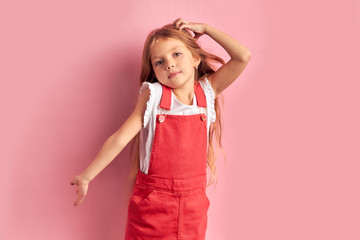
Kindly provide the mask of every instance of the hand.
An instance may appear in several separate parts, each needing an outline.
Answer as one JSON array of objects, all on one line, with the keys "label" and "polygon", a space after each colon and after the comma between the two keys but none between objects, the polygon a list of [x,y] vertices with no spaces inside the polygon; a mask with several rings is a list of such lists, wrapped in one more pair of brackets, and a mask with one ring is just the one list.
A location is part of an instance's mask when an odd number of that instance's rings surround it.
[{"label": "hand", "polygon": [[197,23],[189,22],[181,18],[177,18],[173,23],[177,30],[178,29],[180,31],[185,28],[185,29],[190,30],[195,34],[194,38],[197,39],[205,33],[206,24],[201,23]]},{"label": "hand", "polygon": [[86,195],[88,190],[89,181],[88,181],[79,175],[77,175],[71,180],[70,184],[73,185],[77,185],[77,191],[76,191],[79,195],[77,200],[74,203],[75,206],[79,206],[82,202]]}]

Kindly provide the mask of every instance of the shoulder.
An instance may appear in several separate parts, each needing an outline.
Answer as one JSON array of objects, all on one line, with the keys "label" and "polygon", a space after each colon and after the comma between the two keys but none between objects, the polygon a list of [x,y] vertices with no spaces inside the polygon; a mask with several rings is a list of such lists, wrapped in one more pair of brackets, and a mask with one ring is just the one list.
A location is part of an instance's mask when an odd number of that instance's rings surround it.
[{"label": "shoulder", "polygon": [[143,82],[140,88],[140,94],[141,96],[144,91],[149,92],[146,94],[152,95],[163,92],[162,91],[162,87],[160,83],[156,82],[157,83]]},{"label": "shoulder", "polygon": [[146,102],[147,102],[148,105],[150,105],[154,104],[159,97],[161,97],[162,91],[162,86],[161,84],[157,82],[155,83],[143,82],[140,88],[139,93],[140,95],[138,100],[142,100]]},{"label": "shoulder", "polygon": [[161,84],[157,82],[155,83],[143,82],[140,88],[140,95],[138,101],[142,103],[139,104],[143,105],[144,110],[143,115],[143,127],[147,126],[152,115],[156,108],[156,105],[159,105],[159,103],[162,93],[162,86]]},{"label": "shoulder", "polygon": [[199,79],[199,84],[200,84],[206,96],[206,98],[215,99],[215,94],[211,84],[207,76],[205,77],[200,80]]}]

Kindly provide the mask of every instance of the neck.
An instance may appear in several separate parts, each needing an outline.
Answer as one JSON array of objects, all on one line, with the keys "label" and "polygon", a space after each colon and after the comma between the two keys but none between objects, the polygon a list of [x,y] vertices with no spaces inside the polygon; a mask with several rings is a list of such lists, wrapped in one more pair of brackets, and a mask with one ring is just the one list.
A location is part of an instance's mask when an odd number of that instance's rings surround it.
[{"label": "neck", "polygon": [[187,105],[191,105],[193,104],[194,90],[194,83],[193,81],[189,81],[188,83],[183,86],[172,90],[178,100],[183,103]]}]

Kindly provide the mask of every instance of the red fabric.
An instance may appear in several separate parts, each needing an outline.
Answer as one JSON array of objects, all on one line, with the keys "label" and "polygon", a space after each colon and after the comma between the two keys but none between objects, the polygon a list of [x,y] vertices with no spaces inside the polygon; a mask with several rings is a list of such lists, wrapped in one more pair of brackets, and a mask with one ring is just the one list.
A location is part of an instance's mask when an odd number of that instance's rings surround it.
[{"label": "red fabric", "polygon": [[153,143],[148,174],[154,176],[171,179],[186,179],[205,174],[206,170],[206,153],[207,145],[206,133],[207,135],[206,121],[202,121],[200,113],[195,115],[166,115],[164,122],[161,123],[157,120]]},{"label": "red fabric", "polygon": [[160,240],[177,240],[181,239],[188,240],[204,240],[207,226],[207,213],[210,203],[206,195],[205,187],[206,181],[203,175],[197,178],[184,180],[165,179],[149,176],[139,171],[129,203],[127,224],[125,240]]},{"label": "red fabric", "polygon": [[[129,203],[128,216],[125,240],[132,240],[157,239],[174,240],[184,239],[189,240],[204,240],[207,224],[207,213],[210,203],[206,195],[206,167],[207,133],[206,121],[201,119],[201,114],[193,115],[166,115],[163,122],[158,122],[158,114],[156,125],[148,174],[139,171],[136,180]],[[162,107],[171,106],[171,90],[163,87]],[[200,96],[202,92],[201,88],[195,92],[199,104],[206,104],[206,99]]]},{"label": "red fabric", "polygon": [[164,85],[162,85],[162,96],[160,104],[160,108],[167,109],[165,110],[170,110],[171,108],[171,89],[168,87]]},{"label": "red fabric", "polygon": [[195,92],[199,108],[200,107],[205,107],[205,108],[207,107],[205,94],[204,93],[199,83],[198,83],[195,89]]},{"label": "red fabric", "polygon": [[[171,106],[171,89],[168,87],[164,85],[162,85],[162,96],[160,104],[160,108],[167,109],[165,110],[170,110]],[[207,107],[206,98],[204,93],[199,83],[198,82],[196,86],[195,84],[195,93],[197,101],[198,106],[201,107]]]}]

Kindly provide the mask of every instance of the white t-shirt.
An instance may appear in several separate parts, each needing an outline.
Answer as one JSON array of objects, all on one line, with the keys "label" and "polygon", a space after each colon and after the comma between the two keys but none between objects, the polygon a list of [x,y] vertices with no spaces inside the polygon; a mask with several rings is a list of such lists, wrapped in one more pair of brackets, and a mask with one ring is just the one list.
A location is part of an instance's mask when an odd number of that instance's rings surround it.
[{"label": "white t-shirt", "polygon": [[140,144],[139,148],[140,164],[140,169],[143,173],[148,174],[149,164],[151,155],[151,151],[156,125],[156,114],[179,115],[192,115],[202,113],[206,113],[207,117],[207,135],[209,135],[209,129],[212,122],[215,122],[216,118],[216,114],[214,106],[215,99],[215,95],[210,83],[206,77],[199,81],[206,98],[206,102],[207,108],[199,108],[197,105],[196,95],[194,93],[193,101],[193,105],[186,105],[177,100],[172,91],[171,92],[171,110],[166,110],[159,108],[162,95],[162,85],[157,82],[155,83],[143,82],[140,88],[140,95],[145,89],[150,88],[150,95],[144,116],[143,127],[140,133]]}]

